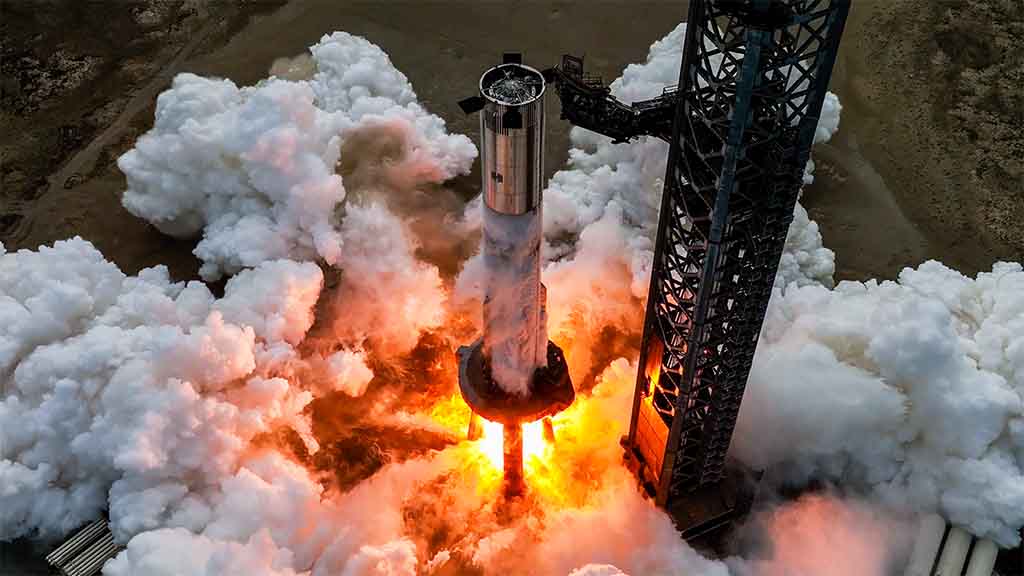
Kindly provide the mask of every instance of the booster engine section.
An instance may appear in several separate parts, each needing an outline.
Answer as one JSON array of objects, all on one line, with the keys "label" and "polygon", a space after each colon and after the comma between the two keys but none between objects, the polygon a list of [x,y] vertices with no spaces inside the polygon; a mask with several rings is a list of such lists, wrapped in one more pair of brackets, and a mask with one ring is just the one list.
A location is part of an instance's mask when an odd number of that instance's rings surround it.
[{"label": "booster engine section", "polygon": [[523,490],[521,424],[559,412],[573,402],[574,392],[562,350],[548,340],[546,327],[545,290],[540,281],[540,251],[542,239],[542,211],[545,79],[539,71],[521,64],[519,55],[507,54],[504,63],[485,72],[479,81],[479,95],[459,102],[467,113],[480,111],[483,212],[483,335],[474,344],[459,348],[459,378],[461,394],[475,415],[504,424],[504,468],[506,492],[513,495]]}]

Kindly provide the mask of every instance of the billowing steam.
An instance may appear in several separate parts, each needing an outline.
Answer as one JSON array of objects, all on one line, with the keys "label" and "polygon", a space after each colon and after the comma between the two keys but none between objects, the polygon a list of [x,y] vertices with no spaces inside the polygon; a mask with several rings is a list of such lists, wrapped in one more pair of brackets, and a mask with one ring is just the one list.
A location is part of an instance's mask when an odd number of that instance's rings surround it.
[{"label": "billowing steam", "polygon": [[273,77],[253,87],[238,88],[232,81],[180,74],[171,88],[158,97],[154,127],[117,163],[129,180],[123,203],[131,212],[151,222],[167,234],[186,237],[203,234],[194,252],[204,263],[200,273],[208,280],[277,258],[322,259],[329,264],[339,264],[345,249],[336,211],[347,192],[336,170],[343,140],[353,131],[388,122],[403,132],[394,160],[417,169],[409,177],[438,182],[469,170],[477,152],[467,136],[446,134],[444,121],[422,109],[407,79],[378,47],[361,38],[339,32],[326,37],[310,49],[315,72],[309,80],[287,80]]},{"label": "billowing steam", "polygon": [[[1024,274],[1019,264],[1001,264],[971,280],[932,261],[902,272],[897,282],[832,283],[833,256],[803,209],[797,208],[733,446],[736,455],[789,481],[826,480],[842,487],[846,496],[812,496],[765,511],[750,522],[748,543],[725,563],[704,558],[680,540],[668,517],[642,498],[622,463],[618,439],[627,425],[636,356],[667,146],[654,139],[619,145],[586,131],[573,130],[569,167],[554,176],[546,193],[544,254],[550,337],[565,349],[575,382],[586,383],[575,404],[554,419],[557,441],[527,465],[530,499],[501,504],[477,446],[461,440],[466,416],[449,398],[456,381],[442,367],[475,322],[464,303],[478,296],[480,258],[469,259],[456,279],[446,268],[463,242],[477,240],[479,203],[436,213],[419,211],[423,198],[452,200],[437,183],[469,169],[476,152],[467,137],[446,134],[443,121],[422,109],[407,81],[379,48],[360,38],[337,32],[310,49],[310,57],[278,63],[279,76],[242,89],[229,82],[184,74],[159,98],[155,126],[119,162],[129,181],[125,206],[172,235],[196,236],[205,279],[234,273],[218,299],[202,283],[173,283],[162,266],[127,277],[81,238],[0,257],[0,538],[57,537],[108,509],[115,534],[128,548],[105,567],[105,575],[327,575],[506,574],[769,576],[795,570],[842,576],[846,564],[803,553],[818,539],[840,558],[862,558],[857,574],[880,575],[905,544],[902,522],[915,511],[937,510],[981,535],[1012,545],[1024,518]],[[374,472],[343,485],[314,463],[323,452],[314,413],[343,414],[368,446],[383,426],[409,437],[439,435],[442,446],[380,463]],[[677,79],[684,26],[653,45],[646,64],[629,66],[612,90],[626,101],[649,97]],[[839,101],[829,97],[817,136],[826,140],[838,127]],[[392,382],[422,382],[425,375],[440,374],[427,391]],[[407,411],[386,421],[374,401]],[[430,221],[451,218],[443,238]]]},{"label": "billowing steam", "polygon": [[108,506],[116,533],[125,539],[139,532],[169,525],[197,530],[211,521],[221,482],[238,471],[240,459],[253,450],[253,439],[281,424],[308,430],[300,415],[313,396],[277,375],[298,358],[294,347],[313,323],[312,309],[321,289],[322,273],[315,264],[273,260],[229,280],[224,298],[216,300],[202,283],[170,283],[165,267],[144,270],[138,277],[126,277],[88,243],[77,238],[32,252],[24,251],[0,256],[3,329],[0,335],[5,397],[1,405],[2,443],[0,527],[4,538],[37,533],[43,537],[61,534],[95,516]]},{"label": "billowing steam", "polygon": [[1024,273],[1020,264],[999,264],[972,280],[932,260],[900,274],[897,282],[840,283],[834,291],[816,285],[777,290],[765,322],[733,445],[735,453],[757,467],[779,467],[793,481],[823,477],[868,490],[881,502],[940,512],[951,521],[1008,546],[1018,542],[1017,530],[1024,524]]},{"label": "billowing steam", "polygon": [[[799,204],[787,240],[733,446],[734,453],[757,468],[776,466],[789,471],[789,479],[827,478],[866,490],[881,501],[918,510],[938,510],[952,521],[1007,545],[1015,544],[1024,521],[1024,279],[1020,264],[1004,263],[972,280],[933,261],[902,272],[897,282],[844,283],[831,291],[835,255],[823,246],[818,228]],[[582,325],[595,336],[607,326],[631,329],[643,310],[628,303],[627,285],[635,298],[642,298],[648,282],[666,145],[653,139],[633,144],[613,144],[607,138],[574,128],[569,168],[556,174],[547,193],[546,226],[553,261],[546,270],[552,331],[579,332]],[[677,79],[684,24],[653,46],[647,64],[630,66],[611,89],[626,100],[651,98]],[[838,129],[840,103],[829,93],[814,140],[825,141]]]}]

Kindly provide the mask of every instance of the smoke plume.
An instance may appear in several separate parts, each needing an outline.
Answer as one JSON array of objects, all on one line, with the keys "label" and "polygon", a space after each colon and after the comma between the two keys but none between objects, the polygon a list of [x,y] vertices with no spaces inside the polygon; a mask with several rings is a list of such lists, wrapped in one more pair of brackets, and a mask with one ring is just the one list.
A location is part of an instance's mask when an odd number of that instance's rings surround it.
[{"label": "smoke plume", "polygon": [[313,77],[295,80],[273,77],[255,86],[238,88],[232,81],[181,74],[158,99],[154,125],[118,163],[129,183],[123,201],[129,211],[149,221],[167,234],[184,237],[203,235],[194,252],[203,262],[201,275],[209,280],[276,258],[312,259],[318,257],[332,265],[341,262],[344,246],[337,210],[346,197],[346,188],[337,170],[343,140],[352,132],[364,135],[368,126],[389,125],[394,132],[393,153],[402,154],[407,178],[440,181],[468,171],[477,152],[467,136],[447,134],[444,121],[421,108],[406,77],[393,67],[385,52],[363,39],[339,32],[325,36],[311,50]]},{"label": "smoke plume", "polygon": [[804,496],[795,501],[755,513],[739,531],[745,554],[744,558],[730,557],[728,563],[735,576],[786,576],[803,575],[826,576],[883,576],[902,572],[908,557],[914,531],[904,515],[865,502],[825,493]]},{"label": "smoke plume", "polygon": [[882,502],[908,504],[922,511],[937,510],[952,522],[1006,545],[1014,545],[1024,521],[1024,410],[1024,274],[1020,264],[1002,263],[972,280],[934,261],[901,272],[897,281],[842,282],[834,291],[812,285],[776,291],[766,319],[733,444],[734,453],[757,467],[778,467],[792,481],[823,477],[860,487]]}]

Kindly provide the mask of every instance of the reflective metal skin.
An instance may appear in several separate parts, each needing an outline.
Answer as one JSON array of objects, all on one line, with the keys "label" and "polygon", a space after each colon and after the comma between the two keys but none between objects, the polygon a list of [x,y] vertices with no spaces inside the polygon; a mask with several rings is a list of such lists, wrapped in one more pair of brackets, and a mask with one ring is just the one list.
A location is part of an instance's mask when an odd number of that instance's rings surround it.
[{"label": "reflective metal skin", "polygon": [[[545,82],[539,71],[521,64],[503,64],[486,71],[480,79],[480,91],[486,103],[480,114],[482,142],[481,158],[482,187],[485,204],[494,211],[512,215],[524,214],[538,207],[543,187],[544,109]],[[495,82],[505,79],[507,75],[519,77],[538,87],[531,99],[515,103],[499,99],[489,91]]]}]

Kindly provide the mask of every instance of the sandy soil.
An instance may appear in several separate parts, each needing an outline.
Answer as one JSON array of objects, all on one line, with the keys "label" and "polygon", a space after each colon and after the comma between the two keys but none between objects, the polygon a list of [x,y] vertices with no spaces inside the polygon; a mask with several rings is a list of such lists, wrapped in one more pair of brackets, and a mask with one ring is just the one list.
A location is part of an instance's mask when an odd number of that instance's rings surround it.
[{"label": "sandy soil", "polygon": [[[124,180],[113,162],[152,122],[152,101],[177,71],[223,76],[245,85],[264,77],[275,58],[299,54],[325,33],[339,28],[365,36],[382,46],[409,77],[425,105],[445,118],[453,129],[476,137],[476,121],[461,114],[454,102],[472,91],[476,75],[508,49],[523,49],[528,62],[550,64],[566,51],[585,54],[588,68],[610,80],[628,63],[643,58],[649,43],[665,34],[685,13],[685,2],[596,3],[345,2],[307,0],[300,2],[201,3],[163,0],[93,3],[24,1],[4,2],[3,119],[3,203],[0,209],[0,239],[9,249],[29,248],[80,233],[128,272],[163,262],[177,278],[194,278],[198,264],[189,252],[193,243],[170,240],[120,208]],[[998,259],[1019,259],[1024,250],[1024,237],[1014,224],[1023,216],[1020,132],[1007,128],[1022,114],[1020,93],[1010,88],[1022,70],[1017,52],[1005,48],[1021,37],[1020,4],[1009,0],[897,1],[872,0],[855,3],[832,84],[844,104],[841,130],[834,141],[816,150],[819,178],[804,196],[812,215],[820,221],[827,245],[837,251],[839,278],[893,277],[901,267],[935,257],[971,274]],[[557,120],[557,104],[551,103],[547,170],[550,174],[565,162],[568,125]],[[999,29],[973,48],[961,48],[962,39],[985,31],[985,23]],[[453,184],[471,195],[478,179],[475,174]]]},{"label": "sandy soil", "polygon": [[819,178],[804,194],[810,214],[821,224],[826,245],[836,251],[838,278],[891,277],[903,267],[936,258],[968,274],[990,268],[992,261],[1024,259],[1024,236],[1018,223],[1024,218],[1024,140],[1020,128],[1024,120],[1024,64],[1020,47],[1024,38],[1024,3],[1016,0],[871,0],[855,2],[848,22],[832,84],[844,104],[840,130],[833,141],[814,150]]}]

